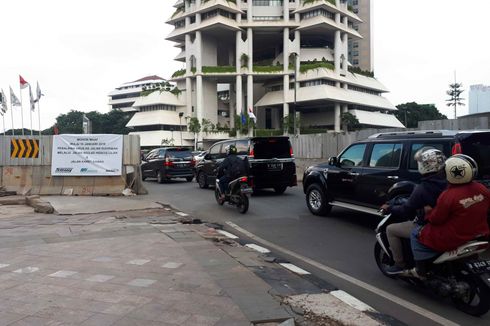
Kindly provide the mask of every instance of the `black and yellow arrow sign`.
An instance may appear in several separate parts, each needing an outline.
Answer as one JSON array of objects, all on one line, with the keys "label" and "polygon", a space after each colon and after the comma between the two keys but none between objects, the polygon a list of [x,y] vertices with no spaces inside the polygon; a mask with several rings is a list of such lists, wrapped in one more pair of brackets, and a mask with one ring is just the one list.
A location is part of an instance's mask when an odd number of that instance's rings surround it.
[{"label": "black and yellow arrow sign", "polygon": [[17,139],[13,138],[11,141],[11,158],[39,158],[39,140],[35,139]]}]

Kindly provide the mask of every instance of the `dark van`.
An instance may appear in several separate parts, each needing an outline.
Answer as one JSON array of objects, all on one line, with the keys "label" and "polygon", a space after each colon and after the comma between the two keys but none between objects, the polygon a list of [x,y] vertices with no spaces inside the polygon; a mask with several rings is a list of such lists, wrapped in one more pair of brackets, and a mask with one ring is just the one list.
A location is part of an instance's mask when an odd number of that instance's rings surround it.
[{"label": "dark van", "polygon": [[203,160],[196,165],[195,172],[197,182],[201,188],[206,188],[210,185],[214,185],[216,178],[216,169],[218,165],[226,156],[226,147],[230,145],[235,145],[239,156],[243,158],[247,157],[250,167],[250,175],[253,181],[253,189],[259,189],[270,188],[274,189],[276,193],[281,194],[289,187],[297,185],[296,169],[293,152],[289,139],[289,137],[252,137],[218,142],[211,146]]},{"label": "dark van", "polygon": [[195,163],[193,156],[190,150],[186,148],[176,147],[172,147],[168,148],[157,148],[148,153],[142,161],[141,167],[143,180],[149,177],[155,177],[160,184],[174,178],[184,178],[190,183],[193,179],[193,170]]}]

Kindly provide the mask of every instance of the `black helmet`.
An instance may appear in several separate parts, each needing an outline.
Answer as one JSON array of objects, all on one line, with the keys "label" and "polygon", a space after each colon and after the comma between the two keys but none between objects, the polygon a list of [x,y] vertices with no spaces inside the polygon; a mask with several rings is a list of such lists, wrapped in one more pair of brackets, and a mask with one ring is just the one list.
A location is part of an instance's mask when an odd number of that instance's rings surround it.
[{"label": "black helmet", "polygon": [[231,154],[236,155],[237,153],[237,149],[235,145],[228,145],[227,147],[226,145],[225,151],[226,149],[226,154],[229,155],[233,155]]}]

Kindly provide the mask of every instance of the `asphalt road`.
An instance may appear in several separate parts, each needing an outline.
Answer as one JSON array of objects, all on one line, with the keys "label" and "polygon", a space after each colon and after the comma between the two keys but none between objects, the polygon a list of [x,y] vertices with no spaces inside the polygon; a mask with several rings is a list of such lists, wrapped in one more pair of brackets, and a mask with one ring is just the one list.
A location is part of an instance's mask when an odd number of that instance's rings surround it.
[{"label": "asphalt road", "polygon": [[[373,249],[375,241],[374,230],[379,221],[377,217],[334,208],[330,216],[326,217],[313,216],[308,210],[301,187],[289,188],[282,196],[275,195],[273,191],[264,191],[251,198],[249,213],[242,215],[232,206],[220,206],[215,203],[213,189],[201,190],[195,182],[175,181],[161,185],[149,179],[145,184],[149,192],[148,199],[166,203],[194,216],[210,222],[224,223],[230,221],[261,238],[321,264],[332,268],[423,308],[456,324],[477,326],[490,325],[490,313],[478,318],[467,315],[455,309],[448,300],[443,300],[401,281],[389,279],[381,274],[374,260]],[[422,313],[393,302],[383,297],[316,267],[312,266],[300,259],[281,255],[290,261],[339,288],[352,294],[381,312],[392,316],[409,325],[435,325],[439,324]]]}]

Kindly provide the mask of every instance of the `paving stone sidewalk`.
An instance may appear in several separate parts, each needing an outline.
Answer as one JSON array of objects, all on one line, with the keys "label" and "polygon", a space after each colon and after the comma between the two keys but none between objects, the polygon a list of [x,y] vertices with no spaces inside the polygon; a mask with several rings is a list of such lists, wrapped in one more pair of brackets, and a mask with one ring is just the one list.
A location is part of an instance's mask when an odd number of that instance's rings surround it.
[{"label": "paving stone sidewalk", "polygon": [[[268,288],[243,267],[209,241],[204,239],[195,232],[195,227],[175,223],[178,217],[166,210],[154,208],[143,211],[91,214],[69,216],[36,214],[29,208],[22,206],[0,206],[0,325],[184,325],[250,325],[252,317],[270,314],[279,318],[287,318],[288,314],[267,295]],[[245,277],[246,283],[242,285],[232,277],[234,273]],[[224,291],[223,287],[226,282],[233,284],[232,291]],[[246,305],[258,308],[243,309]],[[247,302],[240,306],[239,300]],[[241,294],[234,297],[233,293]]]}]

